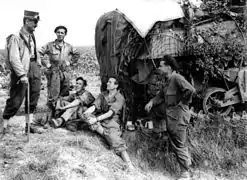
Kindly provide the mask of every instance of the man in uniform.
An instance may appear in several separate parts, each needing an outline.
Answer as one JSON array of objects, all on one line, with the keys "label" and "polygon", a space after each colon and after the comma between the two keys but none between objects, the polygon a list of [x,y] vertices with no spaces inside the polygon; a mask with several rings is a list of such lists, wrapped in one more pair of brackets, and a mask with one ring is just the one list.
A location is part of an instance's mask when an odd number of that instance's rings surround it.
[{"label": "man in uniform", "polygon": [[187,127],[189,123],[190,119],[190,113],[188,105],[192,100],[192,96],[195,91],[194,87],[182,76],[176,72],[178,65],[175,59],[169,56],[165,56],[160,63],[159,70],[164,73],[168,80],[164,87],[157,95],[157,96],[151,99],[147,105],[146,103],[145,109],[149,112],[153,106],[156,106],[164,102],[164,107],[163,111],[165,111],[165,117],[167,125],[167,131],[169,136],[169,141],[177,158],[181,170],[181,174],[179,179],[190,179],[189,168],[191,164],[191,160],[186,143],[187,135]]},{"label": "man in uniform", "polygon": [[58,118],[56,119],[52,119],[51,123],[52,123],[55,128],[61,127],[64,123],[66,127],[66,128],[72,131],[76,131],[78,128],[79,123],[77,120],[82,113],[90,106],[91,106],[95,99],[93,95],[84,88],[87,86],[87,81],[82,78],[83,77],[78,77],[76,80],[76,84],[75,88],[76,92],[75,93],[68,96],[59,98],[58,102],[57,100],[57,105],[56,110],[60,115],[62,111],[62,115]]},{"label": "man in uniform", "polygon": [[[52,117],[54,117],[55,109],[55,105],[58,97],[63,96],[68,96],[69,94],[70,82],[70,78],[68,73],[70,65],[76,63],[80,57],[80,52],[71,45],[64,41],[64,39],[67,34],[67,28],[64,26],[57,26],[54,31],[57,36],[56,40],[48,43],[39,50],[40,55],[41,57],[42,63],[47,69],[46,74],[47,78],[48,100],[47,104],[50,111],[49,110],[48,116],[48,120],[51,120]],[[43,56],[48,55],[48,60],[47,62]]]},{"label": "man in uniform", "polygon": [[[7,99],[5,108],[3,114],[3,125],[1,129],[2,135],[3,135],[10,131],[9,119],[14,116],[19,109],[24,99],[27,94],[27,89],[29,86],[30,98],[30,103],[29,101],[30,109],[30,133],[41,133],[33,121],[33,114],[36,108],[40,94],[41,78],[40,68],[41,64],[36,49],[36,44],[35,37],[33,33],[34,32],[39,20],[39,12],[28,11],[24,10],[23,26],[18,33],[9,35],[7,38],[6,52],[7,57],[6,62],[11,72],[10,77],[10,95],[9,99]],[[25,106],[25,112],[27,113],[28,108],[27,104],[28,104],[26,97]],[[27,123],[25,130],[27,133]]]},{"label": "man in uniform", "polygon": [[[132,164],[128,154],[126,150],[127,149],[126,144],[122,138],[120,137],[121,133],[120,126],[120,115],[124,105],[125,100],[122,94],[118,90],[119,83],[116,78],[111,77],[107,83],[107,88],[108,92],[103,93],[98,96],[95,101],[93,106],[87,109],[83,114],[82,119],[91,126],[89,127],[94,131],[95,131],[104,137],[110,146],[114,149],[115,153],[121,156],[121,157],[127,164],[130,169],[134,168]],[[92,115],[96,113],[96,116]]]}]

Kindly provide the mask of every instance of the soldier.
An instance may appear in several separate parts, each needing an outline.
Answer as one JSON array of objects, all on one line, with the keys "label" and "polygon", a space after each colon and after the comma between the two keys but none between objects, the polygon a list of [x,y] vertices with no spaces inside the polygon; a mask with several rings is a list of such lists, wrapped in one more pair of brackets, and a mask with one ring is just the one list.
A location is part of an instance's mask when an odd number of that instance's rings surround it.
[{"label": "soldier", "polygon": [[[41,75],[40,68],[41,64],[36,49],[36,44],[35,37],[33,33],[34,32],[39,20],[39,12],[28,11],[24,10],[23,26],[19,32],[11,35],[7,37],[7,42],[6,49],[7,57],[6,62],[11,72],[10,77],[10,95],[9,99],[7,99],[5,108],[3,114],[3,125],[1,129],[3,135],[10,131],[9,119],[14,116],[20,107],[27,93],[28,83],[29,83],[30,100],[29,105],[30,103],[30,133],[41,133],[33,121],[33,114],[36,108],[40,94],[41,79]],[[28,102],[26,97],[25,106],[25,111],[27,114],[27,106]],[[27,133],[27,124],[25,130]]]},{"label": "soldier", "polygon": [[145,110],[149,112],[152,107],[159,105],[164,102],[164,107],[163,111],[165,111],[165,117],[167,125],[167,130],[170,143],[176,156],[180,166],[181,172],[180,179],[190,179],[189,168],[191,164],[191,160],[186,143],[187,135],[187,127],[189,123],[190,119],[190,113],[188,105],[192,100],[192,96],[195,91],[194,87],[182,76],[176,73],[178,67],[177,63],[175,59],[169,56],[165,56],[160,63],[159,70],[164,73],[168,80],[161,91],[157,95],[156,97],[152,98],[149,102],[145,107]]},{"label": "soldier", "polygon": [[82,78],[83,77],[78,77],[76,80],[76,84],[75,88],[76,92],[75,93],[65,97],[61,97],[58,101],[56,110],[60,111],[61,112],[62,110],[62,114],[59,118],[55,119],[52,119],[51,123],[53,124],[53,127],[57,128],[62,126],[62,124],[65,124],[66,128],[72,131],[76,131],[78,128],[79,122],[75,119],[79,119],[79,115],[80,115],[93,103],[95,99],[93,95],[89,92],[84,89],[87,85],[87,81]]},{"label": "soldier", "polygon": [[[46,73],[47,79],[48,100],[47,104],[49,109],[48,118],[46,119],[50,120],[54,117],[55,109],[55,105],[58,97],[63,96],[68,96],[69,94],[70,82],[70,78],[68,73],[70,64],[74,64],[79,60],[80,54],[77,49],[76,49],[71,45],[64,41],[64,39],[67,34],[67,28],[64,26],[57,26],[54,31],[57,36],[56,40],[48,43],[39,50],[41,57],[42,63],[47,69]],[[43,56],[48,55],[49,59],[47,62]]]},{"label": "soldier", "polygon": [[[116,78],[111,77],[107,83],[107,88],[108,92],[102,93],[96,99],[93,106],[92,106],[85,111],[82,118],[89,124],[91,129],[95,131],[104,137],[108,143],[114,150],[116,154],[120,155],[127,164],[130,169],[134,168],[131,162],[128,154],[126,150],[127,149],[126,144],[122,138],[120,137],[121,133],[120,128],[120,114],[123,108],[125,100],[122,94],[118,91],[119,83]],[[92,116],[94,112],[98,116]]]}]

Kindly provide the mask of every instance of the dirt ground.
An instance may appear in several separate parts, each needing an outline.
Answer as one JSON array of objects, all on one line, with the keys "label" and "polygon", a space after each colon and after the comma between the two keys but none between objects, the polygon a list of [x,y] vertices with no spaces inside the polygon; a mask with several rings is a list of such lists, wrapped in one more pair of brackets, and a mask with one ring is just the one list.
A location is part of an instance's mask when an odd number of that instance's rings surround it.
[{"label": "dirt ground", "polygon": [[[172,180],[176,178],[176,175],[171,175],[163,169],[152,169],[148,170],[139,166],[141,159],[138,158],[134,152],[129,152],[132,160],[135,167],[135,171],[129,171],[123,161],[110,150],[103,139],[96,134],[88,131],[79,131],[73,133],[62,128],[55,129],[51,128],[47,129],[44,134],[31,134],[29,143],[27,142],[27,138],[24,132],[25,116],[21,115],[13,117],[10,122],[11,126],[11,133],[5,136],[3,140],[0,141],[0,180],[71,180],[77,180],[81,179],[92,180]],[[200,170],[193,170],[193,179],[212,180],[227,179],[215,176],[213,172],[204,172]],[[87,87],[95,96],[99,93],[100,81],[98,76],[84,76],[88,81],[89,86]],[[39,103],[39,109],[45,108],[46,97],[46,93],[43,89]],[[0,93],[1,96],[0,100],[1,108],[3,107],[8,94],[5,91]],[[38,113],[39,117],[44,118],[44,113]],[[129,136],[136,136],[130,133]]]}]

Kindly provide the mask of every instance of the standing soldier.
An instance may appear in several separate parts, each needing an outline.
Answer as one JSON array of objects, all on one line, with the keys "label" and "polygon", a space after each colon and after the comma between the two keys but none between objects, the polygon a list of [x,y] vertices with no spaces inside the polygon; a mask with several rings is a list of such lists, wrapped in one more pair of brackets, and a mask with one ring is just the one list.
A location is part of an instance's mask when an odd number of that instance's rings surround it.
[{"label": "standing soldier", "polygon": [[[125,100],[122,94],[118,90],[119,83],[116,78],[110,77],[107,83],[107,88],[108,92],[102,93],[98,97],[95,101],[93,106],[89,107],[84,113],[82,119],[90,125],[91,129],[95,131],[105,138],[108,143],[114,150],[127,164],[130,169],[134,168],[132,164],[128,154],[126,150],[127,148],[125,141],[120,137],[121,133],[120,126],[120,115],[124,105]],[[93,114],[97,114],[96,118]]]},{"label": "standing soldier", "polygon": [[[68,73],[70,65],[76,63],[80,57],[80,53],[71,45],[65,42],[64,39],[67,34],[67,28],[64,26],[57,26],[54,31],[57,36],[56,40],[48,43],[39,50],[41,57],[42,63],[47,69],[46,73],[47,79],[48,100],[47,104],[49,109],[49,112],[46,120],[50,121],[53,116],[54,118],[55,109],[55,105],[57,100],[59,96],[69,96],[70,80],[69,73]],[[44,55],[48,55],[49,59],[48,61],[44,61]]]},{"label": "standing soldier", "polygon": [[[7,58],[6,62],[11,71],[10,78],[10,95],[9,99],[7,99],[5,108],[3,114],[3,125],[1,129],[3,135],[10,131],[10,127],[8,124],[10,118],[14,116],[20,107],[22,103],[24,98],[27,94],[28,83],[29,83],[30,101],[30,131],[32,133],[42,133],[35,125],[33,121],[33,114],[36,108],[38,101],[40,93],[41,78],[40,67],[41,63],[36,50],[36,43],[35,38],[33,32],[34,32],[39,20],[39,12],[28,11],[24,10],[23,26],[19,32],[11,35],[7,37],[7,43],[6,47],[7,53]],[[27,106],[28,102],[26,97],[25,106],[25,111],[27,114]],[[27,133],[27,123],[25,130]]]},{"label": "standing soldier", "polygon": [[163,109],[166,120],[167,126],[167,131],[169,136],[169,141],[177,158],[181,171],[180,179],[190,179],[189,168],[191,164],[191,160],[186,143],[187,135],[187,127],[189,123],[190,119],[190,113],[188,105],[192,100],[192,96],[195,91],[194,87],[182,76],[176,73],[177,68],[178,70],[178,65],[175,59],[169,56],[165,56],[160,63],[159,70],[166,75],[168,80],[164,87],[157,95],[157,96],[150,100],[149,103],[145,105],[145,110],[149,112],[153,106],[161,105],[159,104],[164,103]]}]

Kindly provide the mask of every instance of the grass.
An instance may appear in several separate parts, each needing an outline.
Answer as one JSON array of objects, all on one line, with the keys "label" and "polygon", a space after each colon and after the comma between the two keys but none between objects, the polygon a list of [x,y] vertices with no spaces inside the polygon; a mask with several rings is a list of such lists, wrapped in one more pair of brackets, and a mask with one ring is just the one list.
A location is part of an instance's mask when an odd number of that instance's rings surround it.
[{"label": "grass", "polygon": [[[179,171],[179,168],[174,155],[170,150],[166,138],[160,139],[156,138],[155,134],[147,131],[143,132],[139,131],[125,133],[123,137],[126,141],[129,147],[128,151],[136,168],[135,172],[129,172],[122,160],[111,151],[102,138],[92,132],[84,131],[73,133],[63,129],[48,129],[45,133],[40,135],[36,134],[32,135],[30,143],[26,143],[26,137],[23,133],[24,123],[24,116],[18,116],[11,120],[12,129],[12,133],[6,137],[4,141],[0,141],[0,180],[34,180],[38,179],[47,180],[75,180],[80,179],[119,180],[132,179],[149,180],[174,179]],[[216,179],[233,179],[238,180],[243,179],[247,179],[247,161],[246,136],[243,132],[245,126],[239,122],[226,122],[219,118],[215,120],[194,119],[189,131],[190,141],[189,145],[193,160],[193,179],[211,180]],[[98,68],[95,56],[91,55],[94,51],[89,48],[85,51],[81,50],[85,57],[80,59],[80,66],[83,66],[85,70],[75,67],[72,75],[82,76],[87,80],[89,85],[87,88],[96,96],[99,94],[100,83],[100,79],[98,75]],[[39,117],[44,119],[46,108],[46,82],[44,77],[43,82],[43,88],[38,106]],[[19,114],[22,115],[23,107]],[[88,60],[91,63],[87,64]]]}]

